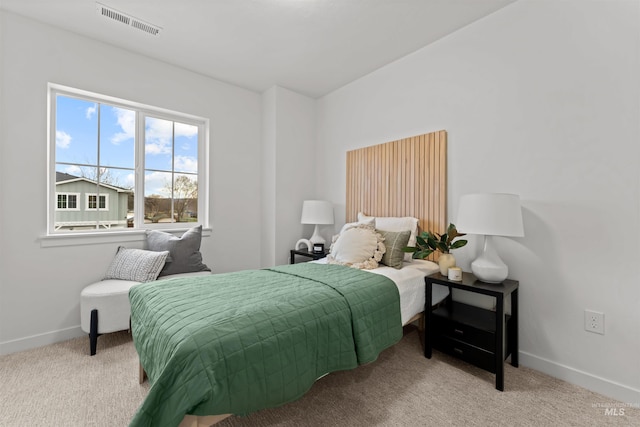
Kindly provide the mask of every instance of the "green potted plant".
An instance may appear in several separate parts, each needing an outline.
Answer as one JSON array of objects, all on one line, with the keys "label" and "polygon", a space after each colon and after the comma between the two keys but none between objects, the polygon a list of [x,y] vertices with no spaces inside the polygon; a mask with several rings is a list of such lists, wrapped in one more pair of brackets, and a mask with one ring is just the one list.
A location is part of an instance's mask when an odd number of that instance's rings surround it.
[{"label": "green potted plant", "polygon": [[457,238],[466,235],[458,232],[454,224],[450,223],[446,232],[442,234],[435,233],[428,231],[424,231],[416,237],[416,247],[404,247],[403,252],[413,253],[412,258],[417,259],[425,259],[435,251],[443,253],[439,258],[438,263],[442,274],[447,275],[449,268],[455,266],[455,258],[451,252],[453,250],[467,245],[467,240],[453,240]]}]

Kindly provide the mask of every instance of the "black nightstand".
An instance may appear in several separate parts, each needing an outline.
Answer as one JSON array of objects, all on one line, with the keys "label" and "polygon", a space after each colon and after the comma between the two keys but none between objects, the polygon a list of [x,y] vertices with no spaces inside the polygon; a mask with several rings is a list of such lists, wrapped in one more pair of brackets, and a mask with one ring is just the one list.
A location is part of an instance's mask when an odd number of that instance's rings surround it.
[{"label": "black nightstand", "polygon": [[[433,310],[429,307],[425,307],[425,358],[431,358],[432,347],[496,374],[496,389],[504,391],[504,361],[510,354],[512,366],[518,367],[518,281],[508,279],[498,285],[481,282],[472,273],[463,273],[463,281],[451,281],[446,276],[436,273],[425,278],[426,301],[431,301],[433,283],[449,287],[450,292],[445,303]],[[496,311],[488,310],[451,300],[451,288],[496,297]],[[511,315],[504,315],[504,297],[511,297]]]},{"label": "black nightstand", "polygon": [[305,249],[301,250],[292,249],[290,252],[290,264],[295,264],[295,259],[296,255],[307,257],[316,260],[326,257],[329,253],[329,250],[327,249],[320,253],[309,252],[309,251]]}]

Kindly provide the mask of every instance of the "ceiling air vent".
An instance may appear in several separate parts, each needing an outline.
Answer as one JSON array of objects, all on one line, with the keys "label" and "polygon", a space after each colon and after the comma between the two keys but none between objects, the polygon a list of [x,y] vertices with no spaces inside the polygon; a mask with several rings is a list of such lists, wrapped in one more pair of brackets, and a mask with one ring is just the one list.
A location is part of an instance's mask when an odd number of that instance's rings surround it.
[{"label": "ceiling air vent", "polygon": [[158,35],[161,29],[161,27],[148,23],[132,16],[119,11],[98,2],[96,2],[96,7],[97,13],[107,18],[120,22],[124,24],[153,35]]}]

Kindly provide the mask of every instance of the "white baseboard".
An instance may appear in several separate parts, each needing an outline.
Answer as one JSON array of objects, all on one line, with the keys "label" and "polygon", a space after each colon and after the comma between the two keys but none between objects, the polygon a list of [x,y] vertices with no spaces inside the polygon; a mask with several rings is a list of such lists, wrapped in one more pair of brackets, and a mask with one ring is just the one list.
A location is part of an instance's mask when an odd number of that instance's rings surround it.
[{"label": "white baseboard", "polygon": [[[562,380],[585,388],[594,392],[615,400],[626,403],[635,407],[640,407],[640,390],[596,376],[592,374],[569,367],[529,353],[520,351],[519,354],[519,361],[521,365],[544,373],[551,376]],[[608,402],[592,402],[595,404],[602,404]]]},{"label": "white baseboard", "polygon": [[[79,326],[54,331],[9,341],[1,342],[0,345],[0,355],[3,355],[27,350],[35,348],[87,335]],[[88,339],[87,341],[87,346],[89,346]]]}]

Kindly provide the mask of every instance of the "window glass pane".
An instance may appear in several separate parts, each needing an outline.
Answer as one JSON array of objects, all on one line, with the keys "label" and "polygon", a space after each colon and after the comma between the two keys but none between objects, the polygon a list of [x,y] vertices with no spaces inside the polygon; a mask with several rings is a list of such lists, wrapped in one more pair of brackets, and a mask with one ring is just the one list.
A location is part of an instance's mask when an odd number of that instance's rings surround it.
[{"label": "window glass pane", "polygon": [[173,139],[173,121],[159,119],[151,117],[145,117],[145,169],[168,171],[172,171]]},{"label": "window glass pane", "polygon": [[197,173],[198,169],[197,164],[197,158],[198,148],[197,144],[198,138],[198,127],[196,126],[175,122],[174,162],[175,172],[184,172]]},{"label": "window glass pane", "polygon": [[55,157],[57,162],[84,164],[97,164],[97,135],[98,124],[96,103],[58,95],[56,99]]},{"label": "window glass pane", "polygon": [[[109,209],[115,209],[116,211],[112,212],[111,216],[118,219],[118,226],[127,227],[134,227],[134,211],[135,201],[134,197],[135,177],[135,170],[129,169],[103,168],[101,176],[104,184],[105,190],[100,192],[109,194],[108,200],[103,200],[103,203],[109,203]],[[106,206],[100,206],[102,210]]]},{"label": "window glass pane", "polygon": [[135,141],[135,124],[136,116],[135,111],[103,104],[100,104],[100,165],[130,168],[134,169]]},{"label": "window glass pane", "polygon": [[[64,195],[65,205],[65,209],[56,211],[54,224],[55,230],[67,232],[70,231],[78,231],[95,229],[97,224],[97,217],[86,210],[86,202],[83,193],[91,193],[95,194],[97,189],[95,178],[97,174],[97,169],[93,167],[74,165],[57,165],[56,178],[56,192],[60,195]],[[75,199],[75,204],[71,201]]]},{"label": "window glass pane", "polygon": [[171,194],[172,186],[171,173],[151,171],[145,172],[145,215],[144,213],[145,223],[159,223],[174,222],[172,219],[172,211]]},{"label": "window glass pane", "polygon": [[68,208],[71,209],[76,209],[77,207],[77,196],[75,195],[69,195],[67,196],[68,204]]},{"label": "window glass pane", "polygon": [[[101,230],[118,228],[133,227],[135,171],[131,169],[101,168],[76,165],[58,165],[59,170],[56,174],[57,207],[54,228],[59,231],[79,231],[95,229]],[[102,185],[98,187],[98,179]],[[73,175],[68,172],[73,172],[78,175]]]},{"label": "window glass pane", "polygon": [[176,174],[174,182],[173,193],[174,217],[177,222],[193,222],[197,221],[198,191],[197,175],[183,174]]}]

